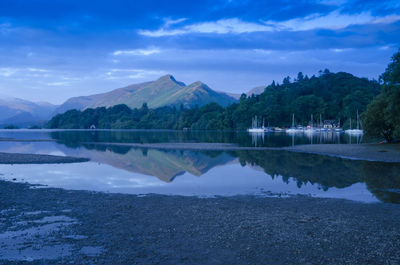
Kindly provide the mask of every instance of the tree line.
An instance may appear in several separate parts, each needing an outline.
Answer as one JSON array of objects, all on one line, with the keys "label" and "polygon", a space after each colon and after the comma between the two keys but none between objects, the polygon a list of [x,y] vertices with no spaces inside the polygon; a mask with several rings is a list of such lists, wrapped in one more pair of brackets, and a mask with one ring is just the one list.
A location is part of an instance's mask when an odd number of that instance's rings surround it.
[{"label": "tree line", "polygon": [[258,95],[247,96],[243,93],[238,102],[225,107],[212,103],[200,107],[186,108],[182,106],[178,108],[166,106],[150,110],[145,102],[141,108],[131,109],[125,105],[118,105],[107,108],[103,107],[92,109],[86,109],[82,111],[71,110],[53,117],[47,124],[46,128],[75,129],[89,129],[93,124],[96,128],[115,129],[178,129],[219,130],[242,130],[251,126],[252,118],[257,115],[261,121],[263,119],[272,126],[290,126],[293,112],[295,114],[296,124],[307,125],[312,114],[317,118],[321,115],[323,119],[340,120],[347,126],[347,121],[351,118],[355,119],[357,110],[362,114],[375,96],[380,92],[381,86],[378,81],[359,78],[345,72],[333,73],[326,69],[319,72],[318,76],[309,77],[300,72],[293,81],[288,77],[284,78],[281,84],[273,82],[265,88],[264,92]]},{"label": "tree line", "polygon": [[366,133],[373,136],[382,137],[388,142],[399,141],[400,139],[400,50],[392,56],[391,61],[384,73],[380,76],[379,80],[382,85],[381,93],[376,97],[373,100],[369,105],[362,117],[363,122]]}]

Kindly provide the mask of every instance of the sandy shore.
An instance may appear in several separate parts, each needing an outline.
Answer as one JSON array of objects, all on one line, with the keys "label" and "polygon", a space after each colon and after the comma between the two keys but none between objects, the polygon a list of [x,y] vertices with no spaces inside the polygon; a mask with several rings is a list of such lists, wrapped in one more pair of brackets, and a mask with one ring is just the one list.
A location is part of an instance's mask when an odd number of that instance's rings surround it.
[{"label": "sandy shore", "polygon": [[0,164],[39,164],[62,163],[69,163],[86,162],[90,159],[77,157],[63,156],[48,155],[38,154],[33,154],[11,153],[4,153],[0,152]]},{"label": "sandy shore", "polygon": [[380,144],[319,144],[317,145],[302,145],[284,148],[283,149],[290,151],[323,155],[333,156],[351,159],[374,161],[389,162],[400,162],[400,145]]},{"label": "sandy shore", "polygon": [[7,138],[1,138],[0,136],[0,142],[31,142],[54,142],[57,140],[51,139],[23,139]]},{"label": "sandy shore", "polygon": [[400,205],[388,204],[364,204],[341,200],[305,197],[275,198],[265,198],[246,196],[207,198],[150,195],[142,197],[131,195],[98,193],[45,188],[36,189],[29,185],[0,181],[0,263],[23,264],[24,260],[32,261],[36,264],[247,264],[400,264]]},{"label": "sandy shore", "polygon": [[92,142],[90,143],[82,143],[85,144],[115,146],[128,146],[138,148],[170,149],[179,150],[217,150],[224,151],[247,150],[266,150],[264,151],[273,150],[282,150],[294,152],[298,152],[325,155],[352,159],[385,162],[400,162],[400,145],[380,144],[324,144],[302,145],[287,147],[242,147],[235,144],[217,143],[151,143],[147,144],[133,143],[100,143]]}]

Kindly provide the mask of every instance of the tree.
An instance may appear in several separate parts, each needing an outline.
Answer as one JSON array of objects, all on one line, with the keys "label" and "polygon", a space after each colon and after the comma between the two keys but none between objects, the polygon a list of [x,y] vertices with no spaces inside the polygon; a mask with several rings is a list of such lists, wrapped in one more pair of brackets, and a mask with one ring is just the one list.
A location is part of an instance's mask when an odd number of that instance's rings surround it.
[{"label": "tree", "polygon": [[291,107],[292,112],[296,114],[296,120],[300,121],[302,124],[306,124],[310,119],[312,113],[315,117],[320,114],[325,117],[325,111],[326,107],[324,101],[320,98],[313,95],[306,95],[308,96],[303,96],[299,97],[295,100],[292,102]]},{"label": "tree", "polygon": [[283,79],[283,84],[286,85],[290,84],[290,77],[288,76]]},{"label": "tree", "polygon": [[380,80],[383,85],[383,88],[380,94],[369,104],[366,112],[363,116],[364,129],[368,135],[384,137],[388,142],[392,142],[393,140],[400,139],[400,50],[392,56],[391,62],[386,69],[384,73],[380,76]]},{"label": "tree", "polygon": [[299,72],[297,76],[297,81],[303,81],[304,80],[304,76],[302,72]]},{"label": "tree", "polygon": [[393,139],[393,135],[394,127],[385,115],[384,111],[388,104],[384,94],[380,94],[369,104],[366,111],[363,116],[364,117],[363,121],[364,129],[368,135],[375,136],[383,137],[385,139],[390,143]]}]

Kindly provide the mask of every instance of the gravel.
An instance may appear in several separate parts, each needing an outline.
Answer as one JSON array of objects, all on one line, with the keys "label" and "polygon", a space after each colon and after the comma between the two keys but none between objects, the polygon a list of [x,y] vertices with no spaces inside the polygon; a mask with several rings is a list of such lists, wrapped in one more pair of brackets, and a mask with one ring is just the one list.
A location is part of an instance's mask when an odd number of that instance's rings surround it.
[{"label": "gravel", "polygon": [[[248,196],[206,198],[154,195],[142,196],[74,191],[49,188],[39,188],[26,184],[0,181],[0,263],[23,264],[29,261],[41,264],[71,263],[76,264],[400,264],[400,205],[379,203],[375,204],[363,204],[345,200],[312,198],[304,196],[295,196],[287,198],[271,198]],[[37,228],[40,232],[22,233],[18,240],[7,237],[9,232],[30,231]],[[20,253],[14,256],[10,252],[14,246]]]}]

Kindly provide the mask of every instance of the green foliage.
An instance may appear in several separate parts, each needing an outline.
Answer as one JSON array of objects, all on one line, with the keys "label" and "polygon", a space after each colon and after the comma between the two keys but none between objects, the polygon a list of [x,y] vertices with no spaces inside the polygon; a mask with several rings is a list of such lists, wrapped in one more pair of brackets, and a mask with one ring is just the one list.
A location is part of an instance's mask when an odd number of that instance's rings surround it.
[{"label": "green foliage", "polygon": [[14,125],[8,125],[3,128],[5,129],[19,129],[19,127]]},{"label": "green foliage", "polygon": [[389,142],[400,139],[400,51],[392,56],[392,60],[386,69],[384,73],[380,76],[380,80],[383,84],[383,88],[381,92],[368,106],[367,110],[363,116],[364,129],[368,135],[383,137]]},{"label": "green foliage", "polygon": [[293,83],[289,77],[285,77],[282,85],[271,83],[262,94],[248,97],[242,93],[239,102],[226,107],[222,107],[216,103],[211,103],[200,107],[186,108],[181,104],[178,109],[174,106],[149,109],[146,103],[140,108],[131,110],[125,105],[117,105],[107,109],[103,107],[94,109],[87,109],[83,111],[72,110],[52,118],[47,125],[48,128],[73,128],[86,129],[93,125],[97,128],[130,129],[180,129],[187,128],[203,130],[218,130],[247,129],[251,124],[252,118],[256,115],[265,121],[265,125],[269,124],[275,126],[290,126],[292,113],[295,113],[297,123],[305,125],[309,122],[311,114],[318,118],[320,114],[325,119],[338,119],[345,120],[355,115],[356,111],[363,112],[374,96],[379,93],[380,87],[378,82],[362,78],[358,78],[346,73],[332,73],[326,70],[320,72],[320,76],[310,78],[299,73]]},{"label": "green foliage", "polygon": [[292,114],[294,112],[297,124],[307,125],[310,120],[311,113],[316,117],[322,116],[323,119],[340,119],[343,121],[348,120],[350,117],[355,118],[357,110],[361,113],[365,111],[366,107],[371,101],[380,91],[380,86],[377,81],[373,81],[363,78],[359,78],[347,73],[332,73],[327,70],[321,71],[319,77],[313,76],[310,78],[299,73],[295,82],[290,82],[290,78],[286,77],[282,85],[276,85],[274,82],[266,88],[264,93],[244,99],[242,97],[237,107],[233,112],[233,120],[235,124],[235,129],[243,129],[249,127],[253,116],[256,115],[263,118],[272,125],[277,126],[290,126]]}]

